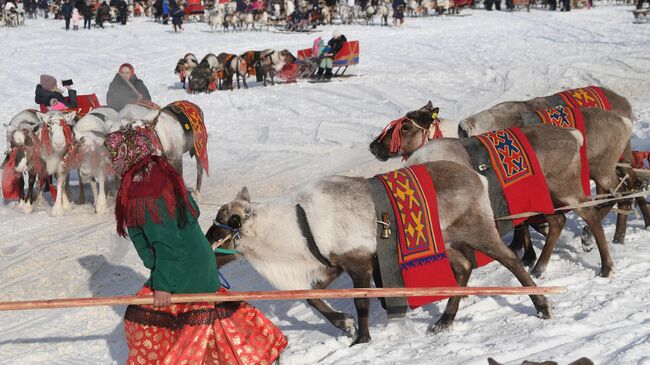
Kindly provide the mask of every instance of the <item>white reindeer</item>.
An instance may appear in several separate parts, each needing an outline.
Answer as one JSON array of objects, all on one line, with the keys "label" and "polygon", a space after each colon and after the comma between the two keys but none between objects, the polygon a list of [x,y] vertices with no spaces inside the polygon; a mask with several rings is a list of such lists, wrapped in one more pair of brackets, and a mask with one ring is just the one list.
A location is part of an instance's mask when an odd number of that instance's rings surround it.
[{"label": "white reindeer", "polygon": [[224,17],[223,12],[221,12],[217,10],[210,13],[208,17],[208,23],[212,30],[214,30],[220,27],[224,28]]},{"label": "white reindeer", "polygon": [[389,14],[389,8],[388,6],[385,2],[381,4],[379,8],[379,13],[381,18],[380,22],[381,26],[388,26],[388,21],[387,21]]},{"label": "white reindeer", "polygon": [[371,5],[368,5],[364,14],[364,18],[366,25],[374,25],[374,17],[376,13],[376,9]]},{"label": "white reindeer", "polygon": [[[164,111],[137,104],[127,104],[119,113],[117,118],[122,129],[134,128],[144,128],[153,126],[154,131],[162,148],[157,154],[162,156],[168,160],[177,170],[182,175],[183,168],[182,159],[183,154],[192,150],[194,141],[186,138],[185,133],[179,120],[173,115]],[[202,181],[203,169],[197,153],[196,158],[197,179],[196,182],[196,188],[193,193],[196,198],[200,192]]]},{"label": "white reindeer", "polygon": [[74,133],[77,144],[77,149],[82,151],[82,158],[79,165],[79,175],[85,182],[89,182],[92,190],[96,213],[101,214],[107,212],[107,203],[105,187],[108,178],[107,173],[110,169],[110,161],[107,156],[104,144],[106,134],[119,128],[117,123],[118,113],[114,110],[110,108],[99,108],[86,115],[77,122],[74,127]]},{"label": "white reindeer", "polygon": [[38,112],[36,114],[42,124],[41,128],[45,128],[42,134],[47,140],[40,140],[43,144],[41,151],[41,157],[45,162],[45,168],[48,175],[54,175],[56,179],[57,192],[55,201],[51,211],[51,216],[61,216],[65,210],[71,210],[71,204],[64,185],[67,179],[69,173],[70,167],[64,163],[64,158],[70,154],[74,147],[71,126],[77,113],[73,112],[64,114],[57,111],[51,111],[46,114]]}]

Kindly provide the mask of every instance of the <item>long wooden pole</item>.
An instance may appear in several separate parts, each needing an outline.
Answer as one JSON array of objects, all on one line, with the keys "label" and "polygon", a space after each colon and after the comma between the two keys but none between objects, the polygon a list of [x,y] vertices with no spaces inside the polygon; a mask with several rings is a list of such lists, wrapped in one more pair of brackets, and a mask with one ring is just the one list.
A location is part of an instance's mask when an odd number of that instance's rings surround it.
[{"label": "long wooden pole", "polygon": [[[198,294],[174,294],[171,299],[172,303],[245,301],[254,300],[290,300],[340,298],[406,297],[413,296],[458,296],[471,295],[484,296],[507,295],[538,295],[557,294],[566,292],[566,287],[439,287],[435,288],[366,288],[344,289],[306,290],[274,291],[232,292],[221,294],[210,293]],[[122,305],[135,304],[133,305],[153,304],[153,296],[113,296],[115,297],[91,298],[77,298],[8,302],[0,302],[0,311],[84,307]]]}]

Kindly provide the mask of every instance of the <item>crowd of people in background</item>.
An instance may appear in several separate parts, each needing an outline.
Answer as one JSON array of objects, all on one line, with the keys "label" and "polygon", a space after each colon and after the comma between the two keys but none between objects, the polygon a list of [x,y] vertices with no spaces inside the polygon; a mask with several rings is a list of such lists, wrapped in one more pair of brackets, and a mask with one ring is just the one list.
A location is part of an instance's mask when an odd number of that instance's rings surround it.
[{"label": "crowd of people in background", "polygon": [[[129,17],[129,5],[134,4],[136,0],[22,0],[23,8],[26,18],[34,18],[39,14],[45,18],[53,14],[55,19],[64,19],[66,30],[77,30],[83,17],[83,29],[91,29],[93,18],[95,21],[94,26],[102,29],[107,22],[113,22],[125,25]],[[293,7],[285,0],[233,0],[236,7],[236,12],[258,14],[265,11],[277,17],[278,10],[283,14],[283,18],[287,23],[287,30],[311,28],[322,22],[323,15],[322,8],[337,9],[341,6],[358,7],[365,12],[368,6],[372,6],[376,9],[384,0],[307,0],[303,6],[298,5],[296,0],[292,1]],[[170,20],[175,32],[181,32],[183,28],[183,22],[186,15],[184,0],[149,0],[149,8],[153,16],[164,25],[168,25]],[[407,0],[389,0],[389,5],[392,9],[393,25],[397,26],[403,24],[407,5]],[[544,5],[551,10],[570,11],[572,6],[572,0],[545,0]],[[501,10],[502,0],[475,0],[474,4],[482,1],[485,9],[489,11],[496,10]],[[207,11],[214,7],[217,0],[204,0],[200,3],[205,6]],[[12,3],[16,9],[17,0],[0,0],[0,6],[3,10],[6,3]],[[513,10],[515,6],[513,0],[503,0],[507,10]],[[641,9],[644,3],[650,0],[635,0],[637,10]],[[585,6],[589,8],[593,6],[593,0],[586,0]]]}]

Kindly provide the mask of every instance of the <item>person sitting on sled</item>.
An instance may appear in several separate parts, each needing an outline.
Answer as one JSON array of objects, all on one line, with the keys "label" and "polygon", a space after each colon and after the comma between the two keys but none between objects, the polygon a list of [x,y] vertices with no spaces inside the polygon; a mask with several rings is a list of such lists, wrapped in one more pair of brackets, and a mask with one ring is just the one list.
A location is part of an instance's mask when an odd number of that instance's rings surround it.
[{"label": "person sitting on sled", "polygon": [[294,30],[299,30],[304,28],[307,22],[307,19],[305,19],[305,15],[300,9],[300,7],[296,7],[296,8],[292,14],[290,15],[289,20],[287,24],[287,30],[296,31]]},{"label": "person sitting on sled", "polygon": [[142,80],[135,75],[134,67],[128,63],[124,63],[118,68],[118,72],[110,83],[106,98],[108,106],[119,112],[126,104],[135,103],[142,101],[151,101],[151,97],[147,88]]},{"label": "person sitting on sled", "polygon": [[332,78],[333,57],[342,49],[344,44],[347,40],[345,36],[341,34],[338,30],[335,30],[331,39],[328,41],[327,46],[321,48],[319,55],[321,59],[318,71],[317,71],[316,76],[319,80],[324,77],[327,81]]},{"label": "person sitting on sled", "polygon": [[183,179],[165,159],[154,155],[154,144],[141,132],[134,130],[113,132],[106,137],[105,145],[115,170],[123,179],[117,194],[115,212],[118,235],[131,239],[139,256],[151,274],[138,296],[153,296],[153,305],[128,305],[124,318],[124,331],[129,351],[127,364],[261,364],[275,361],[287,344],[286,336],[256,308],[244,302],[223,302],[219,303],[197,302],[171,305],[171,294],[208,293],[225,292],[220,283],[214,254],[198,223],[199,208],[186,189]]},{"label": "person sitting on sled", "polygon": [[40,75],[40,83],[36,86],[35,93],[35,102],[46,106],[49,108],[58,103],[62,104],[67,108],[73,108],[77,107],[77,96],[76,91],[72,88],[72,84],[71,82],[64,87],[67,89],[68,97],[67,99],[63,96],[62,91],[57,86],[57,81],[53,76],[47,75]]}]

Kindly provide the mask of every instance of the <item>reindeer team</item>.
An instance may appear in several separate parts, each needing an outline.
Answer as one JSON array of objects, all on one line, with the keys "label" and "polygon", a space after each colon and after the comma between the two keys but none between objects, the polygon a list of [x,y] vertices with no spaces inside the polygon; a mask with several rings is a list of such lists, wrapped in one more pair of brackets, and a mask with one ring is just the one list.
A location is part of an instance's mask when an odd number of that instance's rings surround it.
[{"label": "reindeer team", "polygon": [[[389,127],[369,145],[371,153],[381,160],[407,156],[406,166],[421,164],[431,177],[438,197],[439,222],[453,273],[459,286],[465,286],[473,269],[475,252],[480,252],[503,264],[523,286],[536,286],[531,276],[539,277],[545,270],[566,221],[564,214],[571,209],[586,222],[590,233],[582,236],[595,240],[601,259],[600,276],[609,277],[615,272],[601,221],[614,204],[590,205],[581,181],[581,148],[585,144],[589,178],[595,182],[598,193],[617,194],[624,173],[624,189],[640,188],[632,168],[618,166],[619,157],[629,162],[631,153],[632,109],[628,100],[607,88],[601,89],[611,105],[611,110],[583,108],[584,134],[577,130],[544,125],[525,125],[521,114],[555,106],[546,98],[501,103],[456,123],[437,119],[439,110],[430,102],[422,108],[406,113],[403,123]],[[332,176],[320,179],[288,194],[260,203],[252,202],[248,189],[243,188],[234,199],[220,208],[206,236],[210,242],[232,249],[237,244],[238,255],[216,257],[219,264],[224,265],[242,256],[276,288],[286,290],[326,288],[345,271],[355,287],[370,287],[376,270],[377,238],[377,219],[369,182],[365,177]],[[107,211],[106,182],[111,170],[103,145],[106,134],[119,129],[135,128],[146,131],[157,140],[158,152],[182,173],[182,156],[193,148],[177,118],[163,109],[132,103],[118,113],[108,108],[97,108],[77,120],[75,113],[23,111],[6,124],[8,153],[14,161],[14,168],[21,178],[19,206],[29,213],[47,183],[56,178],[56,195],[51,213],[58,217],[71,207],[67,186],[71,169],[77,169],[80,181],[91,182],[96,213]],[[545,237],[545,243],[538,261],[525,231],[523,261],[518,258],[516,241],[509,249],[500,238],[509,232],[497,229],[490,182],[472,166],[471,157],[458,138],[467,136],[517,126],[530,142],[544,176],[555,212],[543,216],[547,225],[534,225]],[[369,342],[369,298],[357,298],[355,302],[357,321],[349,314],[337,311],[321,300],[313,299],[307,302],[336,327],[356,337],[353,344]],[[200,63],[191,54],[183,58],[189,65],[190,84],[200,64],[225,66],[225,59],[261,59],[269,52],[252,52],[241,56],[208,54]],[[461,297],[451,297],[440,320],[430,326],[429,331],[438,332],[451,327],[459,307]],[[544,295],[530,295],[536,314],[543,319],[552,317],[550,306]],[[623,243],[625,232],[625,216],[618,220],[615,242]],[[433,127],[441,128],[445,137],[428,141]],[[201,188],[202,168],[197,155],[197,195]],[[645,199],[638,202],[644,215],[650,215]],[[24,192],[23,174],[27,176],[28,191]],[[630,201],[620,201],[620,205],[629,210]],[[534,265],[530,274],[523,267]],[[189,69],[180,66],[181,75]]]}]

